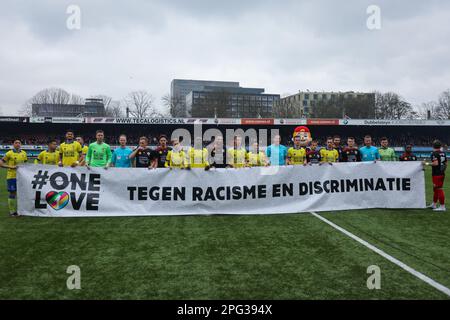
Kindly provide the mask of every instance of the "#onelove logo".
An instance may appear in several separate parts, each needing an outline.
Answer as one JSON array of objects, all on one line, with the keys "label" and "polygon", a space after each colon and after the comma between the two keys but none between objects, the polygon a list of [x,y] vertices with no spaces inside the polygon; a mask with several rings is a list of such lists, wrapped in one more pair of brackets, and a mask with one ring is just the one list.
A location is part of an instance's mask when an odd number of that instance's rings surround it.
[{"label": "#onelove logo", "polygon": [[[45,209],[50,208],[57,212],[61,211],[70,204],[73,210],[80,211],[99,211],[99,205],[101,182],[101,175],[96,173],[67,173],[60,171],[49,174],[49,171],[39,170],[31,182],[33,190],[35,188],[34,209]],[[44,191],[44,187],[49,190]]]},{"label": "#onelove logo", "polygon": [[67,206],[69,202],[69,194],[66,192],[59,192],[51,191],[47,193],[46,198],[47,203],[55,210],[60,210]]}]

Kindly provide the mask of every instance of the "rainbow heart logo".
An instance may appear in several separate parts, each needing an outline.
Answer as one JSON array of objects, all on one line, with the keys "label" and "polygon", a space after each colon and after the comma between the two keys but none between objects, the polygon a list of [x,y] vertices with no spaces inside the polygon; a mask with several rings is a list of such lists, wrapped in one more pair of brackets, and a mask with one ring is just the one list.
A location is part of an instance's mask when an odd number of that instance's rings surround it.
[{"label": "rainbow heart logo", "polygon": [[51,191],[46,194],[46,200],[49,205],[55,210],[60,210],[67,206],[67,205],[69,201],[69,194],[65,192],[59,192]]}]

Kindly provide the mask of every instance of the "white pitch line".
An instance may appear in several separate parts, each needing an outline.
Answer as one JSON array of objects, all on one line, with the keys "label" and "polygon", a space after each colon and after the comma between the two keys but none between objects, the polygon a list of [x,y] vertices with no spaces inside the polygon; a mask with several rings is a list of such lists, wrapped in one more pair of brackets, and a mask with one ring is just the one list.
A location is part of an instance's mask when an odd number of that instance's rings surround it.
[{"label": "white pitch line", "polygon": [[425,282],[436,289],[450,297],[450,289],[439,283],[427,276],[419,272],[412,268],[378,248],[364,240],[360,238],[346,230],[314,212],[311,212],[312,215],[326,223],[332,227],[340,231],[349,237],[353,239],[368,248],[400,267],[414,276]]}]

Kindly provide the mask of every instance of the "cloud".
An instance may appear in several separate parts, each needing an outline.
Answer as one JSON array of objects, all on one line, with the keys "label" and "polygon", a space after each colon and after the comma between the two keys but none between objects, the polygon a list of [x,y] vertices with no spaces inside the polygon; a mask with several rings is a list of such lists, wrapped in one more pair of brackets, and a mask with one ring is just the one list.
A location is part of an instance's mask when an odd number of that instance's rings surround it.
[{"label": "cloud", "polygon": [[[4,114],[15,114],[24,102],[42,88],[57,86],[86,97],[103,93],[119,100],[132,90],[148,90],[158,99],[170,90],[170,81],[174,78],[186,78],[240,81],[243,86],[265,87],[267,92],[276,93],[295,92],[302,89],[319,90],[396,91],[414,104],[436,99],[440,92],[450,87],[450,74],[448,65],[450,26],[447,18],[450,13],[450,4],[446,1],[377,1],[381,9],[382,30],[371,31],[366,28],[366,9],[373,1],[199,1],[93,1],[34,1],[7,1],[0,13],[0,75],[0,105]],[[66,7],[76,2],[81,8],[82,30],[71,31],[66,28]]]}]

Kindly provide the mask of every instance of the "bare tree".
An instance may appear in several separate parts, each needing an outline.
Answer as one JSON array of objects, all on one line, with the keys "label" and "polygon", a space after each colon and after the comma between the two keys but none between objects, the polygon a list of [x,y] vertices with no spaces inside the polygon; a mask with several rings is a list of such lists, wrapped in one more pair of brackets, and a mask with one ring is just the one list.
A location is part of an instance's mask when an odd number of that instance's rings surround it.
[{"label": "bare tree", "polygon": [[70,103],[71,96],[68,92],[60,88],[48,88],[40,91],[27,101],[23,107],[18,113],[28,116],[33,116],[32,108],[32,104],[52,104],[65,105]]},{"label": "bare tree", "polygon": [[112,97],[105,95],[96,95],[92,97],[100,100],[101,98],[105,108],[105,116],[109,117],[120,118],[124,117],[125,115],[125,111],[123,106],[120,101],[113,100]]},{"label": "bare tree", "polygon": [[438,118],[437,114],[437,110],[438,104],[434,101],[429,101],[431,102],[422,103],[421,105],[417,106],[416,106],[414,111],[417,115],[418,120],[419,119],[436,119]]},{"label": "bare tree", "polygon": [[295,101],[283,100],[279,100],[274,104],[273,109],[273,117],[278,118],[301,118],[305,115],[302,114],[302,107],[300,103],[300,102]]},{"label": "bare tree", "polygon": [[186,112],[184,107],[185,103],[185,98],[179,95],[175,96],[171,96],[170,94],[166,94],[161,98],[162,102],[162,106],[167,109],[172,117],[184,117],[186,116]]},{"label": "bare tree", "polygon": [[381,119],[402,119],[406,118],[410,115],[413,110],[411,104],[404,100],[402,97],[395,93],[391,92],[384,93],[376,92],[375,97],[376,118]]},{"label": "bare tree", "polygon": [[333,99],[325,99],[318,101],[315,106],[311,108],[310,117],[315,118],[340,118],[345,114],[344,109],[341,102],[337,101]]},{"label": "bare tree", "polygon": [[82,97],[76,94],[72,94],[70,100],[70,104],[81,105],[83,105],[85,103],[85,99]]},{"label": "bare tree", "polygon": [[368,94],[353,96],[355,95],[347,95],[343,93],[330,98],[318,100],[315,105],[311,107],[310,116],[314,118],[347,118],[358,119],[375,118],[375,98],[374,94]]},{"label": "bare tree", "polygon": [[34,116],[32,109],[32,105],[30,103],[26,102],[19,110],[18,113],[23,116],[30,117]]},{"label": "bare tree", "polygon": [[125,97],[124,102],[129,111],[131,116],[137,118],[147,118],[151,117],[152,118],[161,116],[161,114],[155,109],[154,104],[154,100],[152,95],[146,91],[135,91],[130,93]]},{"label": "bare tree", "polygon": [[[169,118],[175,116],[172,116],[170,109],[163,105],[161,109],[162,110],[157,111],[159,117]],[[185,116],[180,115],[179,117],[181,118]]]},{"label": "bare tree", "polygon": [[120,101],[110,101],[107,108],[105,108],[105,112],[107,117],[121,118],[125,116],[125,112],[123,106],[122,106]]},{"label": "bare tree", "polygon": [[49,89],[45,90],[49,98],[49,102],[48,103],[52,104],[65,105],[70,103],[70,99],[71,95],[66,91],[62,89],[58,88],[53,88]]},{"label": "bare tree", "polygon": [[110,96],[104,95],[96,95],[94,96],[93,97],[93,98],[98,99],[102,99],[105,109],[108,109],[112,101],[112,98]]},{"label": "bare tree", "polygon": [[369,119],[375,117],[375,94],[363,94],[365,95],[354,96],[350,96],[345,98],[341,101],[342,111],[342,117],[348,117],[354,119]]},{"label": "bare tree", "polygon": [[435,115],[438,119],[450,119],[450,89],[445,90],[447,91],[442,92],[440,96],[439,97],[436,108]]}]

